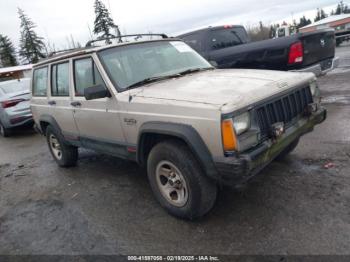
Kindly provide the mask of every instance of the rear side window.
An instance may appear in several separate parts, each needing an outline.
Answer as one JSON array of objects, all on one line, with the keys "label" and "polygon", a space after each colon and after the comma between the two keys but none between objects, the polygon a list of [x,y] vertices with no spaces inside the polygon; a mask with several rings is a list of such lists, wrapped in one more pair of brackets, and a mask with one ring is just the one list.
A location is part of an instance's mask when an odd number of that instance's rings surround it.
[{"label": "rear side window", "polygon": [[51,69],[51,95],[54,96],[69,96],[69,62],[58,64],[52,66]]},{"label": "rear side window", "polygon": [[34,69],[33,78],[33,96],[46,96],[47,94],[48,75],[48,67],[42,67],[44,68]]},{"label": "rear side window", "polygon": [[99,85],[106,87],[98,70],[95,64],[92,59],[93,58],[88,57],[90,58],[86,58],[75,60],[74,63],[74,79],[76,96],[83,96],[84,94],[84,89],[92,86]]},{"label": "rear side window", "polygon": [[192,35],[188,35],[181,37],[187,44],[197,51],[201,51],[205,48],[203,48],[201,38],[200,40],[201,35],[199,34],[190,34]]},{"label": "rear side window", "polygon": [[224,29],[220,29],[212,31],[211,33],[210,42],[212,49],[220,49],[238,45],[242,44],[247,43],[247,37],[246,33],[243,28],[241,28],[237,27],[237,28]]}]

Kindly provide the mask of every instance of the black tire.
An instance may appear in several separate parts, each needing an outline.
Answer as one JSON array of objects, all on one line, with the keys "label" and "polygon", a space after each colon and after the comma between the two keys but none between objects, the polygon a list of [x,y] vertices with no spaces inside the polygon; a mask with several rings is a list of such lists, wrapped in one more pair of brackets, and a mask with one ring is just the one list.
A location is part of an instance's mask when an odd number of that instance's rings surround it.
[{"label": "black tire", "polygon": [[[62,135],[51,126],[49,125],[46,130],[46,136],[49,149],[52,156],[59,166],[64,167],[68,167],[75,166],[77,162],[78,156],[78,148],[67,144]],[[56,151],[58,149],[53,147],[51,139],[53,139],[54,137],[57,141],[59,148],[60,153],[59,155]]]},{"label": "black tire", "polygon": [[9,137],[11,134],[12,129],[11,131],[11,129],[7,128],[4,127],[0,121],[0,135],[4,137]]},{"label": "black tire", "polygon": [[[159,143],[153,147],[149,155],[147,163],[147,174],[153,192],[157,200],[162,207],[166,209],[168,213],[180,218],[193,220],[202,216],[211,210],[215,203],[217,192],[217,187],[216,183],[210,180],[205,175],[194,156],[190,151],[185,144],[174,140],[170,140]],[[187,195],[187,199],[183,206],[176,206],[170,202],[163,195],[157,179],[157,169],[163,162],[168,162],[175,166],[180,172],[186,186]],[[170,179],[165,183],[169,183]]]},{"label": "black tire", "polygon": [[299,141],[299,138],[298,138],[295,140],[282,151],[276,158],[277,161],[283,161],[287,155],[293,151],[297,146]]}]

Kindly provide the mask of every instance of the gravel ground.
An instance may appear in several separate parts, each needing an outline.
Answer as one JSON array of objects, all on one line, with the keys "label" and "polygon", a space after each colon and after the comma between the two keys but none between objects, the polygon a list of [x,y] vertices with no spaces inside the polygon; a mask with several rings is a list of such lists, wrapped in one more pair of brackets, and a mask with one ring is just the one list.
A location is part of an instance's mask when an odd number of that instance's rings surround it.
[{"label": "gravel ground", "polygon": [[[58,168],[49,154],[44,138],[30,130],[20,130],[11,138],[0,138],[0,254],[182,254],[280,254],[350,254],[350,106],[350,45],[345,45],[336,50],[341,59],[340,68],[318,80],[324,97],[324,103],[328,110],[328,119],[309,134],[303,137],[295,151],[283,162],[274,162],[242,190],[225,189],[221,191],[215,208],[202,221],[186,222],[167,215],[156,202],[148,185],[146,177],[136,164],[88,151],[81,151],[78,167],[67,169]],[[326,163],[332,163],[331,168],[325,169]]]}]

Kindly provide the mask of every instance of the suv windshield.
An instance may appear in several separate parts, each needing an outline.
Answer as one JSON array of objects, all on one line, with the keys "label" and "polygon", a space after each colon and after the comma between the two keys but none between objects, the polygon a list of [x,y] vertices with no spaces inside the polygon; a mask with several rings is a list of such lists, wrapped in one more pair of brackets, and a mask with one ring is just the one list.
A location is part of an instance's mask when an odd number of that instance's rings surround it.
[{"label": "suv windshield", "polygon": [[122,90],[132,86],[144,80],[157,78],[161,79],[166,76],[177,75],[187,70],[196,69],[207,69],[212,67],[207,61],[186,44],[180,41],[161,41],[157,42],[151,42],[119,46],[104,50],[99,52],[99,56],[107,73],[115,85]]}]

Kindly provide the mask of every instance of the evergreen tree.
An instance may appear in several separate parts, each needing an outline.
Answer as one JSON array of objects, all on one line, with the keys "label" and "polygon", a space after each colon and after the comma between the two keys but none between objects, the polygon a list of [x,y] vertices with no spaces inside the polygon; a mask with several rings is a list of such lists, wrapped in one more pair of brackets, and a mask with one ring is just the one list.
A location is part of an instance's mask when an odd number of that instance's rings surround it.
[{"label": "evergreen tree", "polygon": [[0,55],[1,65],[4,67],[16,66],[17,65],[17,61],[15,53],[15,49],[11,41],[7,36],[2,36],[0,33]]},{"label": "evergreen tree", "polygon": [[344,13],[345,14],[349,14],[350,12],[350,8],[346,5],[345,5],[343,14]]},{"label": "evergreen tree", "polygon": [[302,17],[301,16],[299,23],[298,22],[297,27],[298,29],[303,27],[312,23],[311,20],[306,18],[305,15]]},{"label": "evergreen tree", "polygon": [[43,38],[38,36],[34,30],[36,26],[24,12],[18,7],[18,12],[21,23],[20,28],[21,26],[20,46],[19,55],[24,58],[27,62],[32,63],[37,63],[39,59],[45,57],[43,50],[45,49],[45,45],[43,41]]},{"label": "evergreen tree", "polygon": [[272,24],[270,27],[269,36],[270,40],[271,39],[275,37],[276,30],[274,26]]},{"label": "evergreen tree", "polygon": [[343,5],[342,1],[339,3],[338,3],[335,13],[337,15],[342,14],[343,9]]},{"label": "evergreen tree", "polygon": [[276,35],[277,29],[281,26],[278,24],[272,24],[271,26],[270,24],[269,33],[269,38],[274,38]]},{"label": "evergreen tree", "polygon": [[[98,39],[115,37],[115,35],[111,32],[114,28],[116,30],[117,36],[120,36],[120,32],[118,27],[110,16],[110,13],[101,0],[95,0],[94,6],[95,12],[95,17],[93,33],[100,36],[97,37],[100,38]],[[107,39],[105,43],[110,43],[111,41]]]},{"label": "evergreen tree", "polygon": [[328,17],[328,16],[323,9],[320,9],[320,13],[321,19],[325,19],[324,18]]},{"label": "evergreen tree", "polygon": [[327,17],[327,15],[322,8],[320,9],[319,7],[317,10],[316,18],[315,16],[314,22],[316,22]]},{"label": "evergreen tree", "polygon": [[340,14],[345,14],[350,13],[350,10],[348,6],[347,5],[346,3],[345,5],[343,1],[340,1],[337,6],[335,13],[335,14],[339,15]]},{"label": "evergreen tree", "polygon": [[343,4],[345,3],[342,1],[340,1],[337,6],[335,11],[333,10],[332,9],[332,14],[338,15],[341,14],[345,14],[350,13],[350,10],[347,4]]}]

